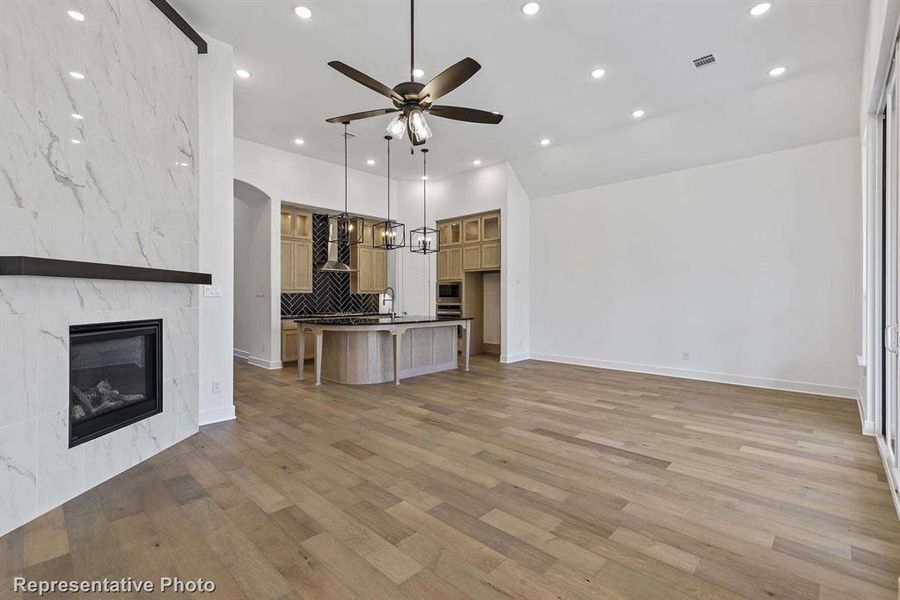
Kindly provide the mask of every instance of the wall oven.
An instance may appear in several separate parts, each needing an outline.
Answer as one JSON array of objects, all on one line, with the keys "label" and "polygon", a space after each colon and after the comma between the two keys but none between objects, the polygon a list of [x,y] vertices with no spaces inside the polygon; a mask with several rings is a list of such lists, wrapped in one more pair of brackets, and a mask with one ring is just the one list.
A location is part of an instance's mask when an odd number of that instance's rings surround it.
[{"label": "wall oven", "polygon": [[461,301],[461,284],[457,282],[458,283],[437,283],[437,304],[459,304]]}]

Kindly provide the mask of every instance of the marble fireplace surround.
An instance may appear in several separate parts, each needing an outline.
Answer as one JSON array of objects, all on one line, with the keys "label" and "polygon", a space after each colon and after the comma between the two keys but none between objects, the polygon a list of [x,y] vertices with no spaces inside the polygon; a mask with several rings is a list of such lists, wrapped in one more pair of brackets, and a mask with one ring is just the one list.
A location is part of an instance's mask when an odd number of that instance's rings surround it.
[{"label": "marble fireplace surround", "polygon": [[[40,1],[0,2],[0,194],[0,420],[0,536],[197,432],[200,388],[200,281],[139,280],[153,277],[108,278],[102,273],[66,269],[74,265],[111,270],[138,269],[157,274],[161,271],[196,272],[199,263],[198,46],[166,15],[156,0],[111,0],[81,4],[88,18],[78,23],[66,16],[66,3]],[[155,319],[163,320],[163,412],[69,449],[68,330],[73,325]],[[69,76],[70,70],[84,74],[83,80]]]}]

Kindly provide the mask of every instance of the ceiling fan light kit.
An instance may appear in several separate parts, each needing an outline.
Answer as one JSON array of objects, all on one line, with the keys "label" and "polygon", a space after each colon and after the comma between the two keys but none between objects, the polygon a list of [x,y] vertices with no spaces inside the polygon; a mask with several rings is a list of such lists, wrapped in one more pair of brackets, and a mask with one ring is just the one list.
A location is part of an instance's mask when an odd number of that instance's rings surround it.
[{"label": "ceiling fan light kit", "polygon": [[414,147],[423,144],[433,135],[425,117],[426,113],[431,116],[460,121],[487,124],[499,124],[504,117],[497,112],[460,107],[434,105],[435,101],[454,90],[473,76],[482,66],[472,58],[465,58],[440,73],[426,84],[415,81],[414,0],[410,1],[410,22],[411,26],[409,80],[398,84],[392,88],[340,61],[332,61],[328,63],[331,67],[360,84],[392,100],[393,108],[378,109],[334,117],[326,120],[330,123],[346,122],[394,113],[399,113],[388,126],[387,131],[398,140],[405,134]]}]

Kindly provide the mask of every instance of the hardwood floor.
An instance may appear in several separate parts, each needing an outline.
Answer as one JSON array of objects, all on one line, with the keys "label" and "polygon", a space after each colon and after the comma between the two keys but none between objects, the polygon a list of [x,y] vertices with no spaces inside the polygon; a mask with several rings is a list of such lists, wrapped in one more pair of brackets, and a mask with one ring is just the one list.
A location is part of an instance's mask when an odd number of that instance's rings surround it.
[{"label": "hardwood floor", "polygon": [[0,597],[9,598],[12,577],[68,579],[199,577],[216,582],[215,598],[368,598],[679,599],[686,598],[895,599],[900,571],[900,531],[873,439],[861,436],[856,406],[850,401],[537,362],[500,365],[493,359],[475,356],[472,373],[449,372],[408,380],[402,384],[353,387],[297,383],[293,369],[272,372],[240,364],[235,369],[238,420],[204,427],[200,433],[0,539]]}]

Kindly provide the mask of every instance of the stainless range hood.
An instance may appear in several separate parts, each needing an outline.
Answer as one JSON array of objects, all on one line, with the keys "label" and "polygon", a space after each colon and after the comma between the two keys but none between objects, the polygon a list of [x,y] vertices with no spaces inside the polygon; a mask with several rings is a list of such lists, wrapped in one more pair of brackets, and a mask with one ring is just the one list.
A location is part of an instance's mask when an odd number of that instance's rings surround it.
[{"label": "stainless range hood", "polygon": [[327,242],[328,246],[328,259],[320,269],[320,271],[329,272],[348,273],[357,271],[348,265],[340,261],[338,257],[339,246],[340,242],[330,240],[338,240],[337,220],[329,218],[329,234]]}]

